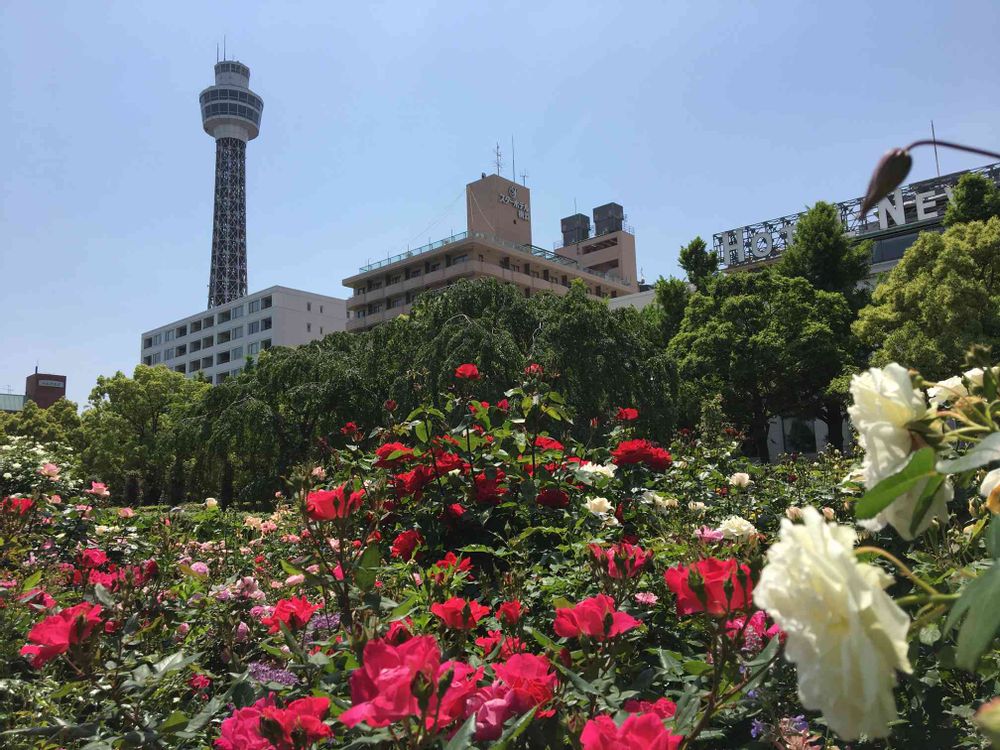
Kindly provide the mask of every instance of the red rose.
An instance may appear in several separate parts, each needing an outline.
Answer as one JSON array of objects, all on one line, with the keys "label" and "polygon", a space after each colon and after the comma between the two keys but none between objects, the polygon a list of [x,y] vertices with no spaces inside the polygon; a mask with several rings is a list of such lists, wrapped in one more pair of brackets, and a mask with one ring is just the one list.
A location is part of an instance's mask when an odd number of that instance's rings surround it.
[{"label": "red rose", "polygon": [[457,367],[455,371],[455,377],[459,379],[478,380],[480,377],[480,373],[476,365],[471,363],[466,363]]},{"label": "red rose", "polygon": [[12,514],[23,516],[34,506],[34,500],[29,497],[5,497],[0,503],[0,510],[6,511]]},{"label": "red rose", "polygon": [[366,493],[364,489],[359,489],[347,494],[347,484],[345,483],[332,490],[318,490],[308,493],[306,501],[306,513],[312,520],[326,520],[343,519],[360,509]]},{"label": "red rose", "polygon": [[417,466],[411,471],[398,474],[393,477],[392,483],[398,497],[402,498],[411,495],[418,501],[423,489],[427,484],[434,480],[435,475],[433,467],[422,464]]},{"label": "red rose", "polygon": [[[510,688],[514,695],[511,703],[515,714],[524,713],[537,706],[542,707],[552,699],[558,680],[547,657],[526,653],[518,653],[509,657],[504,663],[493,665],[494,672],[501,682]],[[540,711],[537,716],[552,715],[551,711]]]},{"label": "red rose", "polygon": [[20,651],[21,655],[30,655],[32,666],[38,668],[59,655],[68,651],[70,647],[81,643],[89,637],[100,623],[101,606],[83,602],[72,607],[66,608],[34,625],[28,634],[28,640],[32,642],[22,647]]},{"label": "red rose", "polygon": [[439,583],[443,581],[446,576],[449,572],[453,575],[461,573],[469,573],[468,578],[472,578],[470,571],[472,567],[471,560],[457,557],[454,552],[447,552],[445,557],[435,563],[435,567],[442,571],[433,576]]},{"label": "red rose", "polygon": [[489,630],[486,636],[477,637],[475,640],[476,645],[482,649],[484,657],[489,656],[500,645],[500,658],[505,659],[516,653],[526,652],[528,650],[527,646],[521,639],[514,637],[507,637],[499,630]]},{"label": "red rose", "polygon": [[628,421],[633,421],[639,417],[639,413],[637,409],[628,407],[619,407],[616,413],[616,419],[623,422]]},{"label": "red rose", "polygon": [[643,568],[652,558],[652,552],[637,546],[624,541],[605,549],[596,544],[590,544],[590,550],[595,560],[606,568],[608,576],[613,579],[633,578],[641,573]]},{"label": "red rose", "polygon": [[621,634],[640,626],[641,622],[624,612],[616,610],[614,600],[609,596],[602,594],[579,602],[574,608],[557,608],[554,624],[554,629],[557,634],[564,637],[575,637],[586,636],[597,641],[603,641]]},{"label": "red rose", "polygon": [[668,719],[673,717],[676,713],[677,708],[676,703],[666,698],[660,698],[654,702],[631,699],[625,701],[622,706],[623,710],[629,713],[650,713],[654,714],[662,719]]},{"label": "red rose", "polygon": [[474,487],[475,497],[478,502],[488,504],[499,504],[501,497],[509,492],[508,488],[499,486],[506,477],[504,470],[497,470],[494,477],[490,477],[484,472],[474,476]]},{"label": "red rose", "polygon": [[265,708],[274,705],[274,693],[258,700],[251,706],[237,709],[226,719],[222,723],[220,730],[220,737],[215,740],[215,747],[219,750],[272,750],[274,746],[271,742],[261,736],[259,731],[260,723]]},{"label": "red rose", "polygon": [[405,561],[409,561],[413,558],[416,548],[424,543],[424,539],[418,530],[411,529],[401,532],[395,539],[391,547],[391,553],[392,557],[399,558]]},{"label": "red rose", "polygon": [[396,401],[392,399],[387,399],[383,405],[386,410],[390,412],[394,412],[398,405]]},{"label": "red rose", "polygon": [[650,441],[642,439],[622,441],[616,449],[612,451],[612,456],[616,465],[628,465],[643,464],[657,471],[663,471],[670,466],[672,459],[670,454],[667,450],[653,445]]},{"label": "red rose", "polygon": [[340,428],[341,433],[346,436],[353,435],[358,432],[359,429],[357,423],[350,421]]},{"label": "red rose", "polygon": [[504,398],[497,402],[496,406],[498,410],[505,412],[509,411],[509,403],[507,398]]},{"label": "red rose", "polygon": [[212,685],[212,680],[205,675],[197,672],[190,677],[187,683],[192,690],[197,691],[202,691],[207,689]]},{"label": "red rose", "polygon": [[558,441],[550,437],[542,435],[540,435],[535,438],[534,445],[544,451],[546,450],[563,451],[564,449],[564,445]]},{"label": "red rose", "polygon": [[468,466],[459,455],[449,452],[440,451],[435,453],[435,469],[439,475],[443,475],[457,469],[464,472]]},{"label": "red rose", "polygon": [[388,442],[376,448],[375,452],[377,459],[374,465],[381,468],[394,468],[407,461],[413,458],[414,454],[413,449],[400,442]]},{"label": "red rose", "polygon": [[454,597],[444,603],[438,603],[432,604],[430,609],[433,614],[442,620],[447,627],[457,629],[469,629],[475,626],[481,618],[489,613],[489,608],[473,600],[468,600],[458,597]]},{"label": "red rose", "polygon": [[535,376],[541,376],[544,371],[542,366],[536,363],[531,363],[526,367],[524,371],[525,375],[530,377]]},{"label": "red rose", "polygon": [[402,620],[398,620],[391,623],[387,631],[384,640],[393,645],[398,645],[413,637],[412,629],[412,620],[408,617]]},{"label": "red rose", "polygon": [[107,554],[103,551],[97,548],[89,548],[82,551],[79,556],[79,563],[80,567],[86,569],[99,567],[107,563],[108,559]]},{"label": "red rose", "polygon": [[569,497],[567,493],[557,488],[551,487],[540,490],[536,498],[536,504],[553,508],[566,508],[569,504]]},{"label": "red rose", "polygon": [[[714,558],[707,558],[687,566],[679,565],[665,571],[664,578],[668,586],[677,597],[677,614],[684,615],[707,611],[713,615],[721,615],[746,607],[752,600],[752,584],[749,567],[733,559],[721,560]],[[726,588],[728,583],[732,593],[727,597]],[[695,573],[695,582],[691,581],[691,573]]]},{"label": "red rose", "polygon": [[307,697],[293,701],[285,708],[265,707],[260,722],[260,733],[272,741],[277,748],[289,748],[310,747],[319,740],[333,735],[331,729],[322,721],[329,708],[329,699],[324,697]]},{"label": "red rose", "polygon": [[269,633],[279,633],[282,622],[290,630],[296,630],[305,626],[315,612],[322,607],[318,604],[311,604],[305,596],[279,600],[271,616],[262,618],[261,623],[269,627]]},{"label": "red rose", "polygon": [[684,737],[671,734],[664,726],[662,720],[654,714],[632,714],[619,727],[610,716],[600,715],[587,722],[580,737],[582,750],[677,750]]},{"label": "red rose", "polygon": [[516,625],[522,617],[523,613],[520,601],[516,600],[507,601],[501,604],[497,609],[495,613],[497,620],[503,624],[510,626]]}]

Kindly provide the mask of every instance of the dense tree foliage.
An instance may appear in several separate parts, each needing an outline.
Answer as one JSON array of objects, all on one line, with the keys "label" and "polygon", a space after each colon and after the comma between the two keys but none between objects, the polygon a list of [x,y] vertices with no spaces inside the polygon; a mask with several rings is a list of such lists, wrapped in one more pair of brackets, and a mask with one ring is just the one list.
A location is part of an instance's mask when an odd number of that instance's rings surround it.
[{"label": "dense tree foliage", "polygon": [[684,270],[689,281],[700,291],[705,292],[711,280],[717,276],[719,260],[717,255],[708,248],[705,241],[698,235],[687,245],[681,248],[679,256],[679,264]]},{"label": "dense tree foliage", "polygon": [[960,178],[951,197],[942,223],[948,227],[972,221],[986,221],[991,218],[1000,216],[1000,190],[992,180],[980,174],[968,173]]},{"label": "dense tree foliage", "polygon": [[9,414],[0,412],[0,435],[28,437],[36,442],[65,444],[75,447],[79,436],[80,421],[77,404],[62,397],[45,410],[32,401],[27,400],[21,411]]},{"label": "dense tree foliage", "polygon": [[842,372],[846,356],[841,331],[850,323],[850,311],[842,295],[815,289],[805,279],[785,277],[768,270],[752,273],[740,273],[723,276],[713,282],[708,294],[696,293],[690,301],[679,334],[671,341],[669,350],[677,362],[683,404],[698,405],[705,396],[721,393],[726,414],[738,424],[747,425],[754,452],[762,461],[768,461],[767,432],[769,420],[774,416],[809,413],[834,374]]},{"label": "dense tree foliage", "polygon": [[872,362],[880,366],[893,360],[918,369],[929,379],[944,378],[960,369],[966,352],[972,344],[984,344],[996,347],[1000,339],[1000,217],[984,222],[973,222],[953,226],[943,233],[923,233],[875,290],[871,305],[861,311],[853,330],[873,352]]}]

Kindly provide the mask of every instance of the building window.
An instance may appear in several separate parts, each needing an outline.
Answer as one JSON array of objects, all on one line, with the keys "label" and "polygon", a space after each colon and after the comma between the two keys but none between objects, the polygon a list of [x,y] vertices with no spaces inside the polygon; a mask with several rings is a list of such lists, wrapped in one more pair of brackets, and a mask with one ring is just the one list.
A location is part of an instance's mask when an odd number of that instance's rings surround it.
[{"label": "building window", "polygon": [[176,337],[181,338],[187,335],[187,325],[181,325],[176,330]]},{"label": "building window", "polygon": [[270,348],[272,344],[271,339],[265,339],[260,342],[261,349],[266,350]]},{"label": "building window", "polygon": [[307,333],[311,333],[311,323],[307,322],[306,325],[306,329]]},{"label": "building window", "polygon": [[187,352],[187,345],[181,344],[176,347],[176,356],[184,356]]},{"label": "building window", "polygon": [[228,373],[220,373],[215,376],[215,384],[220,384],[224,382],[228,377]]},{"label": "building window", "polygon": [[185,371],[185,365],[181,364],[174,367],[175,372],[183,374]]},{"label": "building window", "polygon": [[260,320],[261,326],[260,330],[264,331],[272,329],[272,317],[268,317]]},{"label": "building window", "polygon": [[157,352],[152,355],[152,365],[160,364],[161,360],[161,352]]},{"label": "building window", "polygon": [[236,377],[242,372],[242,368],[235,368],[230,372],[230,376],[232,377]]},{"label": "building window", "polygon": [[440,262],[436,263],[429,264],[428,268],[428,272],[432,272],[436,271],[440,269]]},{"label": "building window", "polygon": [[260,299],[261,305],[261,309],[269,309],[272,305],[272,296],[268,296]]},{"label": "building window", "polygon": [[323,335],[324,335],[324,330],[322,326],[320,328],[320,334]]},{"label": "building window", "polygon": [[153,335],[152,340],[153,345],[156,346],[160,345],[162,342],[162,333],[158,333]]},{"label": "building window", "polygon": [[307,312],[311,312],[311,302],[309,301],[307,301]]},{"label": "building window", "polygon": [[217,316],[217,323],[222,324],[230,321],[232,316],[232,310],[226,310],[221,312]]},{"label": "building window", "polygon": [[169,342],[174,339],[175,331],[172,329],[164,332],[164,342]]},{"label": "building window", "polygon": [[230,351],[225,351],[217,354],[215,360],[216,365],[226,364],[230,362]]},{"label": "building window", "polygon": [[319,306],[319,310],[320,314],[323,314],[324,312],[324,307],[322,304]]},{"label": "building window", "polygon": [[260,311],[261,301],[259,299],[248,302],[248,310],[250,314],[256,313]]},{"label": "building window", "polygon": [[260,332],[260,321],[254,321],[247,324],[247,333],[250,335]]},{"label": "building window", "polygon": [[143,364],[147,366],[151,366],[152,364],[152,357],[148,355],[143,358]]},{"label": "building window", "polygon": [[259,352],[260,346],[259,342],[254,342],[247,345],[247,356],[255,356]]},{"label": "building window", "polygon": [[214,336],[209,336],[202,339],[201,344],[203,349],[211,348],[214,344]]},{"label": "building window", "polygon": [[238,326],[233,328],[231,332],[231,339],[237,339],[243,337],[243,326]]},{"label": "building window", "polygon": [[242,359],[243,355],[243,347],[239,346],[231,350],[230,355],[232,360]]},{"label": "building window", "polygon": [[216,343],[221,344],[228,343],[231,338],[231,331],[224,331],[219,333],[216,337]]},{"label": "building window", "polygon": [[231,309],[232,319],[237,319],[243,317],[244,313],[244,309],[243,305],[240,305]]},{"label": "building window", "polygon": [[201,331],[202,325],[202,321],[193,321],[190,325],[190,331],[192,334]]},{"label": "building window", "polygon": [[212,327],[214,324],[214,317],[210,316],[203,319],[201,323],[201,326],[203,329]]},{"label": "building window", "polygon": [[169,360],[174,358],[174,348],[171,347],[164,350],[163,357],[164,361]]},{"label": "building window", "polygon": [[197,352],[201,350],[202,343],[199,339],[195,341],[191,341],[190,348],[191,353]]},{"label": "building window", "polygon": [[188,367],[188,373],[192,373],[197,372],[200,368],[201,363],[200,359],[196,359],[198,360],[193,360],[189,362]]},{"label": "building window", "polygon": [[152,343],[152,337],[146,337],[143,341],[143,347],[144,349],[151,348],[153,344]]},{"label": "building window", "polygon": [[201,369],[203,370],[211,368],[213,364],[213,358],[210,356],[202,359],[201,362]]}]

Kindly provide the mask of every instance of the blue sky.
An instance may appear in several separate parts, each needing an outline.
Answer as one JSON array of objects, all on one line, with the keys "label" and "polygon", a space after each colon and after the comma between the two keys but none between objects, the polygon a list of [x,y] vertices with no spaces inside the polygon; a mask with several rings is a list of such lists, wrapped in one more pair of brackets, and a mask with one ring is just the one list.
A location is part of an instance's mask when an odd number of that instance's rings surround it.
[{"label": "blue sky", "polygon": [[[803,209],[818,199],[846,200],[862,193],[873,165],[885,149],[927,135],[933,117],[939,137],[999,147],[1000,82],[995,56],[1000,4],[993,2],[416,3],[246,2],[153,3],[5,2],[0,10],[0,273],[5,304],[0,323],[0,391],[23,392],[24,377],[35,367],[69,376],[69,397],[84,402],[97,376],[135,367],[141,331],[198,311],[205,305],[210,252],[214,143],[200,127],[197,94],[212,82],[217,43],[226,35],[229,55],[252,67],[251,87],[266,100],[260,137],[248,146],[248,246],[250,291],[278,284],[344,297],[340,280],[367,262],[465,229],[463,186],[491,168],[493,144],[500,140],[509,176],[511,135],[515,137],[517,172],[528,172],[535,244],[551,248],[563,216],[613,200],[622,203],[636,232],[639,263],[647,280],[677,273],[677,249],[690,238]],[[984,160],[942,151],[942,173],[976,166]],[[913,179],[934,175],[933,153],[917,153]]]}]

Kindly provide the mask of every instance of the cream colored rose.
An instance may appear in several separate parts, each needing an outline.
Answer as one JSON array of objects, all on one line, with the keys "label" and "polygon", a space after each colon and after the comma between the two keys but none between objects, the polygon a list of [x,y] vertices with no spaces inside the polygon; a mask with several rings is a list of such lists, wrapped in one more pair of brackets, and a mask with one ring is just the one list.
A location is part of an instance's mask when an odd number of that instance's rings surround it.
[{"label": "cream colored rose", "polygon": [[752,481],[749,474],[745,472],[734,472],[729,478],[729,485],[735,487],[740,488],[744,488],[750,485]]},{"label": "cream colored rose", "polygon": [[705,512],[707,506],[703,502],[697,501],[690,501],[688,504],[688,509],[696,513],[701,514]]},{"label": "cream colored rose", "polygon": [[740,540],[746,540],[756,535],[757,531],[756,527],[749,521],[739,516],[730,516],[721,523],[717,530],[722,533],[725,539]]},{"label": "cream colored rose", "polygon": [[755,604],[768,612],[787,635],[786,656],[797,668],[799,698],[805,708],[820,710],[830,727],[846,741],[857,740],[860,736],[883,737],[889,734],[888,724],[897,717],[893,692],[897,670],[909,673],[907,631],[911,620],[883,590],[893,579],[874,565],[859,562],[853,551],[857,536],[851,527],[826,523],[815,507],[803,509],[803,524],[795,524],[783,519],[778,541],[768,550],[767,562],[753,596]]},{"label": "cream colored rose", "polygon": [[594,514],[605,514],[613,511],[614,507],[608,499],[603,497],[594,497],[586,499],[585,505],[590,512]]},{"label": "cream colored rose", "polygon": [[988,509],[993,513],[1000,513],[1000,469],[994,469],[986,474],[980,485],[979,492],[987,500],[986,504]]},{"label": "cream colored rose", "polygon": [[928,395],[931,402],[935,404],[944,403],[949,403],[960,398],[969,395],[961,376],[954,376],[940,382],[928,389]]},{"label": "cream colored rose", "polygon": [[577,471],[590,476],[601,476],[609,478],[613,477],[618,467],[612,464],[598,464],[590,462],[586,462],[578,466]]},{"label": "cream colored rose", "polygon": [[204,506],[208,509],[212,509],[217,508],[219,503],[215,498],[209,497],[204,502]]},{"label": "cream colored rose", "polygon": [[[904,467],[913,449],[912,439],[908,424],[926,415],[927,407],[920,392],[914,388],[908,371],[896,363],[892,363],[883,368],[874,368],[853,377],[850,388],[853,402],[848,411],[865,452],[862,470],[865,487],[871,489],[884,479],[897,473]],[[876,531],[887,523],[892,525],[904,539],[913,539],[910,527],[916,504],[926,484],[925,479],[904,495],[897,498],[881,513],[864,524],[865,528]],[[936,492],[931,505],[916,531],[916,535],[922,534],[935,518],[947,519],[947,502],[954,496],[951,482],[947,479]]]},{"label": "cream colored rose", "polygon": [[803,513],[802,508],[795,506],[789,506],[785,512],[785,516],[791,521],[796,522],[801,521],[803,517]]}]

